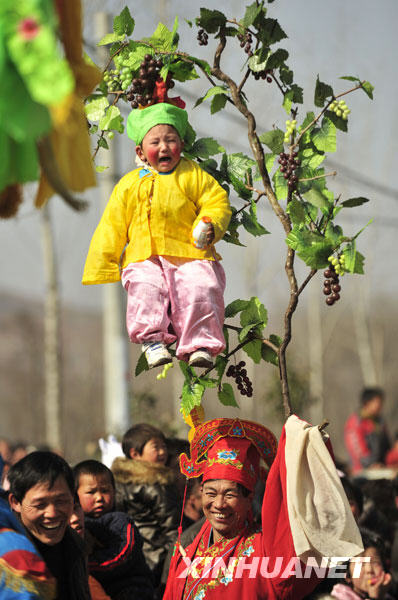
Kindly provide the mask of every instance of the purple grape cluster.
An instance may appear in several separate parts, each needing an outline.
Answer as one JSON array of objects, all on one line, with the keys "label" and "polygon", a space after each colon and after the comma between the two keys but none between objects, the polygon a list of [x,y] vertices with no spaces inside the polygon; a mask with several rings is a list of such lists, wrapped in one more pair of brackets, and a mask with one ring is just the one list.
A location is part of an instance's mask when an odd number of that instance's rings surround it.
[{"label": "purple grape cluster", "polygon": [[240,47],[244,49],[245,53],[250,57],[254,55],[251,49],[252,43],[252,35],[247,30],[245,34],[240,33],[236,36],[240,42]]},{"label": "purple grape cluster", "polygon": [[226,373],[227,377],[231,377],[234,378],[239,391],[240,391],[241,395],[249,397],[253,397],[253,388],[252,383],[247,375],[247,371],[244,367],[247,365],[244,361],[240,361],[237,365],[230,365]]},{"label": "purple grape cluster", "polygon": [[265,80],[269,83],[272,83],[273,80],[272,77],[273,70],[269,69],[264,70],[255,72],[252,72],[255,79],[255,80],[259,80],[260,79]]},{"label": "purple grape cluster", "polygon": [[337,274],[333,265],[330,265],[330,267],[324,271],[324,283],[323,292],[326,296],[326,304],[330,306],[340,299],[340,294],[341,288],[340,284],[339,275]]},{"label": "purple grape cluster", "polygon": [[163,66],[163,61],[160,59],[156,60],[152,55],[146,54],[143,61],[140,66],[139,77],[133,79],[131,87],[127,94],[127,98],[133,108],[138,108],[139,105],[143,106],[147,106],[152,100],[154,90],[156,81],[159,77],[160,71]]},{"label": "purple grape cluster", "polygon": [[199,29],[197,36],[198,41],[200,46],[206,46],[208,43],[208,35],[202,27],[201,29]]},{"label": "purple grape cluster", "polygon": [[297,188],[298,178],[296,171],[300,166],[301,162],[297,157],[297,152],[294,152],[290,155],[283,152],[279,156],[278,161],[280,165],[280,171],[288,183],[289,189],[292,191]]}]

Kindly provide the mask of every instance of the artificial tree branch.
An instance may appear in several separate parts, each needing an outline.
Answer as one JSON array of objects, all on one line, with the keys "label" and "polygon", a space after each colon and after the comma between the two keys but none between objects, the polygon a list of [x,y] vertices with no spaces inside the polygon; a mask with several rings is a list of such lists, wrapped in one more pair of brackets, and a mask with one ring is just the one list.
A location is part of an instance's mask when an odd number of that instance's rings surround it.
[{"label": "artificial tree branch", "polygon": [[279,218],[287,235],[291,229],[291,223],[289,218],[280,205],[273,191],[269,175],[265,163],[264,153],[260,142],[256,132],[256,123],[254,117],[242,100],[238,92],[238,87],[234,81],[221,70],[220,65],[220,59],[226,44],[226,38],[223,32],[223,28],[220,28],[220,40],[215,53],[212,74],[220,80],[227,84],[230,90],[232,100],[237,109],[244,115],[248,123],[248,137],[251,148],[259,169],[267,197],[275,213]]},{"label": "artificial tree branch", "polygon": [[300,177],[299,182],[310,181],[312,181],[324,178],[325,177],[337,176],[337,171],[332,171],[332,172],[308,178],[301,178]]},{"label": "artificial tree branch", "polygon": [[301,296],[300,295],[303,291],[309,282],[314,276],[317,272],[317,269],[312,269],[303,282],[299,288],[297,292],[297,296]]},{"label": "artificial tree branch", "polygon": [[333,97],[326,105],[321,111],[300,133],[298,137],[294,143],[290,148],[292,150],[298,145],[300,141],[303,136],[321,117],[327,110],[330,104],[336,99],[346,95],[355,91],[363,87],[363,81],[361,83],[347,91],[339,94]]}]

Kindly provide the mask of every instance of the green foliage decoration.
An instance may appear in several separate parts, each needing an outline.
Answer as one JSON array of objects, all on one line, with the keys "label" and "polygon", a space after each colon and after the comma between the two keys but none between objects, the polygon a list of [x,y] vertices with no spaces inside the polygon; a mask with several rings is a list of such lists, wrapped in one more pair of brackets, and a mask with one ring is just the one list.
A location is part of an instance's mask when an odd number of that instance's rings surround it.
[{"label": "green foliage decoration", "polygon": [[[257,206],[260,201],[268,200],[283,229],[286,243],[286,267],[290,288],[282,335],[266,334],[268,312],[259,298],[237,299],[226,306],[224,330],[227,344],[226,350],[218,356],[214,367],[200,374],[183,362],[178,362],[184,376],[180,409],[186,414],[201,403],[207,388],[216,388],[219,400],[223,405],[238,406],[233,386],[224,379],[227,367],[240,349],[255,363],[268,362],[278,367],[286,416],[291,410],[286,362],[286,350],[291,337],[291,320],[300,295],[317,270],[328,267],[331,256],[344,256],[344,271],[355,275],[364,273],[364,257],[357,249],[357,238],[361,231],[354,235],[347,234],[335,221],[342,210],[359,208],[369,200],[362,197],[346,198],[335,195],[328,187],[329,178],[336,173],[326,173],[323,163],[328,154],[336,152],[339,132],[348,132],[350,110],[340,111],[341,99],[361,89],[372,100],[374,87],[367,81],[347,74],[340,78],[349,84],[340,91],[317,75],[313,95],[314,110],[302,114],[303,92],[288,64],[289,52],[280,45],[287,36],[274,14],[273,0],[247,4],[239,21],[218,10],[202,8],[195,22],[185,21],[186,26],[199,28],[198,38],[201,44],[214,43],[214,59],[212,63],[179,48],[178,17],[171,30],[160,22],[151,37],[133,40],[135,22],[127,7],[114,18],[113,30],[97,43],[109,47],[109,60],[104,70],[104,78],[95,93],[86,99],[86,113],[92,135],[97,137],[97,147],[108,147],[107,138],[124,131],[124,117],[116,104],[127,101],[132,81],[139,76],[141,64],[146,55],[161,63],[160,77],[183,82],[201,77],[204,81],[203,91],[194,106],[207,105],[213,117],[231,105],[246,119],[252,156],[240,152],[230,153],[212,137],[198,138],[190,126],[185,142],[184,155],[196,160],[231,194],[232,216],[224,241],[242,247],[241,233],[257,237],[270,233],[258,219]],[[267,131],[259,131],[244,88],[249,77],[268,80],[267,94],[279,95],[281,108],[288,116],[286,132],[275,126]],[[220,58],[224,52],[234,52],[239,59],[237,40],[245,48],[241,55],[243,75],[241,82],[235,82],[229,74],[222,71]],[[306,264],[309,274],[300,286],[295,271],[296,256]],[[142,354],[135,369],[136,377],[149,368]]]}]

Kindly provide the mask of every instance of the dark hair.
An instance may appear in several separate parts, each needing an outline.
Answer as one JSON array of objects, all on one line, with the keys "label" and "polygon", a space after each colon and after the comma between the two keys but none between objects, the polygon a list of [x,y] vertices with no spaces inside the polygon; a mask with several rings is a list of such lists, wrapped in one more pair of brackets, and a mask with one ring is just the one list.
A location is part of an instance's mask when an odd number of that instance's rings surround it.
[{"label": "dark hair", "polygon": [[363,494],[361,489],[358,485],[351,481],[345,476],[340,479],[344,490],[349,501],[353,501],[357,504],[360,515],[363,511]]},{"label": "dark hair", "polygon": [[364,406],[371,401],[371,400],[376,397],[380,397],[383,401],[384,399],[384,391],[382,388],[378,387],[365,387],[362,391],[360,400],[361,406]]},{"label": "dark hair", "polygon": [[130,459],[130,453],[131,449],[136,450],[141,456],[145,444],[153,438],[163,440],[166,444],[166,440],[162,431],[151,425],[146,423],[141,423],[130,428],[124,435],[122,441],[122,449],[126,457]]},{"label": "dark hair", "polygon": [[86,474],[95,476],[100,475],[107,475],[110,481],[113,488],[115,489],[115,483],[113,474],[111,470],[105,465],[99,461],[91,459],[89,459],[80,462],[73,467],[73,472],[75,484],[75,489],[79,488],[79,482],[81,474]]},{"label": "dark hair", "polygon": [[22,502],[25,495],[30,489],[39,483],[48,482],[50,488],[52,488],[57,478],[63,476],[70,490],[72,495],[74,495],[74,481],[72,469],[64,459],[55,453],[48,451],[34,451],[20,460],[11,467],[7,475],[10,485],[10,491],[15,497],[18,502]]},{"label": "dark hair", "polygon": [[382,562],[383,568],[385,571],[389,571],[389,560],[388,551],[382,537],[378,533],[364,527],[360,527],[359,531],[360,531],[361,536],[364,549],[365,550],[370,547],[376,548]]}]

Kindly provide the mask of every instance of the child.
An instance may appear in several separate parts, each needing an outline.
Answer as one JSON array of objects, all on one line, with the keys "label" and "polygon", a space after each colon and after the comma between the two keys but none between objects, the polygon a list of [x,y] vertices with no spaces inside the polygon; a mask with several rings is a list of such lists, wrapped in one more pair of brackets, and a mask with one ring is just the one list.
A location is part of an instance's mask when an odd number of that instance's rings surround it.
[{"label": "child", "polygon": [[346,578],[346,584],[336,584],[331,592],[332,597],[341,600],[382,599],[387,600],[393,598],[388,592],[388,588],[391,581],[391,576],[387,571],[383,542],[380,537],[372,532],[363,530],[361,532],[364,549],[363,553],[359,555],[359,558],[368,558],[369,562],[363,562],[360,567],[354,558],[350,561]]},{"label": "child", "polygon": [[[125,175],[115,187],[91,242],[84,270],[82,284],[97,284],[121,280],[128,294],[126,322],[130,341],[141,344],[150,368],[172,362],[167,346],[176,341],[176,356],[193,366],[208,367],[213,364],[213,358],[226,347],[223,335],[225,274],[212,245],[222,238],[228,226],[231,212],[225,190],[193,161],[181,157],[188,121],[186,110],[164,102],[141,109],[132,110],[127,121],[127,133],[135,142],[139,168]],[[202,243],[194,241],[193,234],[199,224],[204,230]]]},{"label": "child", "polygon": [[84,514],[84,526],[88,533],[89,557],[89,572],[101,585],[107,594],[114,600],[123,600],[134,597],[138,597],[144,600],[153,600],[153,589],[150,573],[142,552],[142,540],[132,520],[126,514],[114,511],[115,489],[114,479],[111,470],[97,460],[85,460],[74,467],[75,485],[80,504]]},{"label": "child", "polygon": [[165,439],[163,434],[159,429],[144,423],[133,426],[123,435],[122,446],[125,458],[120,457],[115,459],[112,468],[116,484],[116,507],[132,517],[143,539],[143,550],[147,563],[153,574],[155,585],[159,584],[163,564],[169,548],[176,541],[180,514],[180,501],[172,469],[166,466],[167,454]]}]

